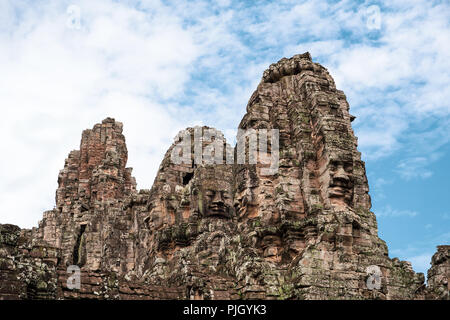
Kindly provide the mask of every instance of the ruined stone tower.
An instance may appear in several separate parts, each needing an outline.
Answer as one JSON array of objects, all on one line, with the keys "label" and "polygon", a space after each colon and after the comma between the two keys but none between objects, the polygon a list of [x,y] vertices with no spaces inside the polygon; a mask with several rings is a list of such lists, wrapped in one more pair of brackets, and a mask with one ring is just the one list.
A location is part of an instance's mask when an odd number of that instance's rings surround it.
[{"label": "ruined stone tower", "polygon": [[[182,136],[193,138],[187,156],[194,160],[195,150],[206,151],[218,140],[222,145],[224,158],[234,153],[219,131],[206,127],[187,128],[178,135],[162,161],[151,190],[136,190],[136,183],[127,164],[127,151],[121,123],[109,118],[83,132],[80,150],[71,152],[58,178],[55,209],[46,212],[37,229],[23,230],[7,225],[0,226],[0,271],[5,280],[0,286],[0,298],[208,299],[448,299],[449,255],[448,246],[440,246],[428,275],[428,288],[424,283],[424,275],[414,273],[410,263],[389,258],[387,245],[378,236],[376,217],[370,210],[371,204],[365,169],[351,125],[353,119],[344,93],[338,89],[326,68],[312,61],[308,52],[288,59],[284,58],[269,67],[247,105],[247,111],[238,128],[247,132],[277,129],[279,140],[269,139],[268,154],[278,148],[276,173],[267,174],[265,165],[239,162],[216,164],[187,161],[175,163],[172,157]],[[67,268],[71,264],[81,268],[81,288],[73,290],[67,286]],[[195,145],[195,135],[213,132],[214,139],[203,139]],[[246,158],[250,158],[250,149],[245,147]],[[241,151],[236,146],[234,156]]]}]

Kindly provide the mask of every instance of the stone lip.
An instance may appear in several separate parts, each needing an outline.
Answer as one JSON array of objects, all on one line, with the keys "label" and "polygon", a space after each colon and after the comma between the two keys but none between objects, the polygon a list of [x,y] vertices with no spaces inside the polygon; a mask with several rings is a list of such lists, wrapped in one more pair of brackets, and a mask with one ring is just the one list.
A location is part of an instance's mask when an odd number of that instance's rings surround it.
[{"label": "stone lip", "polygon": [[[372,211],[365,166],[357,149],[357,140],[351,127],[352,117],[344,93],[335,88],[334,80],[325,68],[313,62],[309,52],[273,63],[264,73],[261,81],[249,100],[246,113],[238,129],[279,129],[279,169],[276,175],[263,175],[261,166],[248,164],[219,165],[197,164],[190,161],[174,164],[170,155],[184,134],[193,136],[195,130],[214,129],[205,126],[186,129],[180,132],[162,160],[151,190],[137,190],[131,168],[126,167],[128,155],[122,124],[109,117],[82,133],[80,149],[71,151],[59,175],[55,209],[46,211],[37,229],[24,230],[12,225],[0,225],[0,299],[319,299],[447,299],[448,287],[449,246],[439,246],[428,272],[428,288],[424,284],[424,274],[415,274],[409,262],[389,258],[387,244],[378,237],[376,216]],[[67,284],[67,267],[77,265],[81,272],[81,290],[71,290]],[[212,147],[211,142],[202,139],[201,150]]]}]

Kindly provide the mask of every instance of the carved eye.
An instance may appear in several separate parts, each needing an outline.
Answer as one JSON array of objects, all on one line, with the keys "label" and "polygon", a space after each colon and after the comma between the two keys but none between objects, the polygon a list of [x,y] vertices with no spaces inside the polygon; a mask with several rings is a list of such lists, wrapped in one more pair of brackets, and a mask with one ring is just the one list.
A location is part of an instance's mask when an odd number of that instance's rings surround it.
[{"label": "carved eye", "polygon": [[210,197],[214,197],[215,193],[212,191],[207,191],[206,194],[206,196]]},{"label": "carved eye", "polygon": [[339,165],[339,161],[333,160],[331,160],[330,163],[330,170],[334,171],[337,170],[337,169]]},{"label": "carved eye", "polygon": [[229,192],[225,191],[223,191],[222,195],[224,199],[229,199],[230,197],[230,196]]},{"label": "carved eye", "polygon": [[351,173],[353,170],[353,164],[351,163],[348,163],[344,164],[344,169],[346,172]]}]

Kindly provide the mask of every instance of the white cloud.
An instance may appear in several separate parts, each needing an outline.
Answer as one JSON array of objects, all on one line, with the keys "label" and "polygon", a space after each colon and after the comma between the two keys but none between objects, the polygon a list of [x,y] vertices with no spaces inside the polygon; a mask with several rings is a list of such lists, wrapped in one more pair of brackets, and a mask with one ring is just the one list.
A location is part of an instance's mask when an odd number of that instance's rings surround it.
[{"label": "white cloud", "polygon": [[387,180],[383,178],[378,178],[374,177],[374,179],[370,179],[372,188],[374,189],[371,189],[371,193],[372,197],[374,194],[378,200],[387,198],[385,193],[384,188],[387,185],[392,184],[393,181],[391,180]]},{"label": "white cloud", "polygon": [[170,145],[172,138],[182,126],[181,121],[170,112],[177,107],[161,101],[183,93],[184,87],[189,78],[193,61],[199,56],[200,52],[190,32],[184,29],[180,23],[161,12],[152,20],[136,9],[108,1],[92,2],[82,1],[78,3],[82,11],[82,28],[77,30],[67,28],[65,7],[49,2],[39,16],[35,7],[22,8],[25,19],[15,28],[10,24],[6,30],[13,30],[9,36],[2,33],[0,59],[2,74],[0,78],[0,103],[3,115],[0,121],[0,132],[4,138],[2,148],[7,156],[1,157],[0,168],[1,189],[0,200],[3,205],[1,221],[28,227],[35,226],[42,215],[43,210],[52,208],[57,176],[69,151],[78,147],[82,130],[91,127],[109,115],[123,122],[129,149],[129,165],[134,167],[139,185],[149,188],[166,148]]},{"label": "white cloud", "polygon": [[399,163],[397,167],[401,177],[407,180],[409,180],[416,177],[423,178],[423,179],[428,178],[432,176],[433,172],[427,169],[426,170],[426,166],[430,161],[425,157],[417,157],[403,160]]},{"label": "white cloud", "polygon": [[419,255],[408,257],[407,260],[412,263],[413,269],[417,272],[421,272],[425,274],[426,277],[427,271],[430,267],[431,258],[433,254],[427,253]]},{"label": "white cloud", "polygon": [[439,159],[443,155],[440,153],[433,153],[427,156],[417,157],[413,157],[402,160],[400,162],[397,166],[396,170],[400,175],[403,179],[408,180],[415,178],[420,178],[425,179],[430,177],[434,174],[431,170],[427,169],[427,166]]},{"label": "white cloud", "polygon": [[[0,104],[1,108],[0,131],[6,156],[0,157],[0,200],[3,205],[0,222],[11,222],[27,227],[35,226],[43,210],[52,207],[57,175],[69,151],[78,147],[81,132],[110,115],[123,122],[129,150],[129,165],[134,167],[139,186],[149,188],[164,153],[178,129],[197,123],[203,123],[225,130],[237,127],[251,93],[255,88],[265,68],[284,54],[288,56],[306,51],[331,71],[338,88],[345,91],[351,107],[351,113],[357,116],[354,126],[364,158],[373,160],[393,154],[413,145],[414,153],[406,153],[398,168],[405,178],[411,176],[409,164],[418,165],[423,178],[429,175],[426,161],[419,160],[449,141],[450,89],[448,85],[450,78],[450,33],[448,4],[425,1],[405,1],[381,4],[381,30],[367,29],[366,4],[355,5],[351,0],[334,3],[307,1],[301,4],[293,0],[247,3],[224,0],[214,3],[207,1],[132,1],[120,2],[108,0],[74,2],[81,10],[80,30],[67,28],[67,7],[73,2],[50,0],[45,2],[15,1],[0,1]],[[438,119],[435,130],[416,130],[417,125],[431,119]],[[28,201],[20,201],[26,194]]]},{"label": "white cloud", "polygon": [[388,205],[382,209],[377,211],[376,215],[378,216],[376,217],[414,217],[418,215],[418,212],[410,210],[402,210],[394,209],[390,206]]}]

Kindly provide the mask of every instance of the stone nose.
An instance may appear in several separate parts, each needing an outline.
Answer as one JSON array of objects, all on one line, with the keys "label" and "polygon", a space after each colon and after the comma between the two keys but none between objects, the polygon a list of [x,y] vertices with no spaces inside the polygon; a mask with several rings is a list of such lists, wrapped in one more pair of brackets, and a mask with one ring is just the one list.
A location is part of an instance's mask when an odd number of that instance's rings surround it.
[{"label": "stone nose", "polygon": [[217,204],[223,203],[223,199],[220,191],[216,191],[218,192],[215,192],[212,203]]},{"label": "stone nose", "polygon": [[336,179],[344,180],[348,182],[350,179],[348,174],[347,174],[343,168],[344,167],[339,166],[338,169],[334,175],[333,178]]}]

